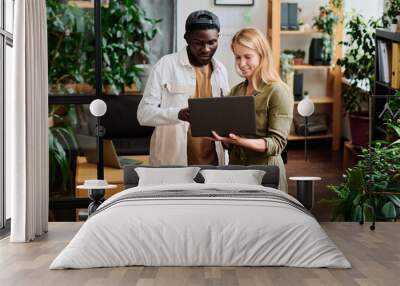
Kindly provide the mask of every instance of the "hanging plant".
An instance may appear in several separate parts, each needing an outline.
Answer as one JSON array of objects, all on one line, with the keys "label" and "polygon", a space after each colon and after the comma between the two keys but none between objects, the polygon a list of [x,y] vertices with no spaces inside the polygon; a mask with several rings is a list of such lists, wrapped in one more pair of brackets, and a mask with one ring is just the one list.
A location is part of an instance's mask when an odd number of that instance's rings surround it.
[{"label": "hanging plant", "polygon": [[325,62],[330,62],[332,58],[333,51],[334,37],[334,31],[335,27],[339,20],[339,18],[336,13],[333,9],[327,6],[321,6],[320,9],[319,16],[314,18],[314,22],[313,27],[315,27],[322,32],[323,45],[322,50],[322,60]]},{"label": "hanging plant", "polygon": [[284,53],[281,54],[280,60],[280,64],[281,76],[284,82],[288,83],[288,75],[294,71],[293,66],[293,61],[294,57],[293,54],[289,54],[284,52]]}]

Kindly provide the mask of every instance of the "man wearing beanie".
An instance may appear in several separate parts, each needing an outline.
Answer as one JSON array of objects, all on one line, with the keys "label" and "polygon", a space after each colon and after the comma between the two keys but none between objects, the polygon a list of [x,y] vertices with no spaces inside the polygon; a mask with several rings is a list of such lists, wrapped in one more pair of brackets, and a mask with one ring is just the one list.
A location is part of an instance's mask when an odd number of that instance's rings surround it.
[{"label": "man wearing beanie", "polygon": [[[210,11],[200,10],[190,14],[186,20],[184,37],[188,45],[179,52],[167,55],[160,59],[155,65],[150,75],[144,91],[143,97],[138,107],[137,118],[141,125],[155,126],[150,145],[150,164],[158,166],[165,165],[224,165],[224,152],[220,142],[216,142],[200,137],[192,137],[189,122],[188,99],[192,97],[216,97],[227,93],[229,89],[226,69],[221,63],[213,58],[218,46],[218,40],[220,28],[218,17]],[[203,116],[207,116],[206,109]]]}]

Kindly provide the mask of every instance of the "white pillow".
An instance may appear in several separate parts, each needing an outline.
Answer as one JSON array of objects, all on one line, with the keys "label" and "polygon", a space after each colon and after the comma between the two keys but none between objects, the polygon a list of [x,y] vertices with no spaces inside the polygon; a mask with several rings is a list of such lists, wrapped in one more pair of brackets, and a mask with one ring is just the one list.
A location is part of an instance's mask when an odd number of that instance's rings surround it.
[{"label": "white pillow", "polygon": [[200,171],[205,180],[205,183],[231,183],[242,184],[257,185],[261,185],[264,176],[266,172],[261,170],[222,170],[208,169]]},{"label": "white pillow", "polygon": [[154,168],[138,167],[134,169],[138,175],[139,179],[138,186],[154,185],[177,184],[191,183],[195,183],[194,179],[201,168],[196,167],[158,168]]}]

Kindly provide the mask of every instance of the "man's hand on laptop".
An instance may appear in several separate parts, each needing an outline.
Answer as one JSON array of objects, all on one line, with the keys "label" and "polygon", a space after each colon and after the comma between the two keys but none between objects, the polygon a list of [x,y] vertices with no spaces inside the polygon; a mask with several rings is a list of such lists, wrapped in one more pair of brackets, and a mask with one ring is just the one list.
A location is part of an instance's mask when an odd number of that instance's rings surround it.
[{"label": "man's hand on laptop", "polygon": [[180,110],[178,114],[178,119],[180,120],[189,122],[189,110],[188,108],[184,108]]}]

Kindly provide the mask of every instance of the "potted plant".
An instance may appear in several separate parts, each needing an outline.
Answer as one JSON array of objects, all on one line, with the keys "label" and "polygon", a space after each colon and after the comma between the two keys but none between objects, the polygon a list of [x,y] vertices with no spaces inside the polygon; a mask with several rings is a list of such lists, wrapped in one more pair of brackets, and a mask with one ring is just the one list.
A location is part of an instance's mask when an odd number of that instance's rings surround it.
[{"label": "potted plant", "polygon": [[[95,83],[94,66],[95,51],[94,46],[94,23],[93,12],[89,9],[83,9],[71,4],[56,0],[47,0],[47,13],[49,52],[49,82],[51,92],[65,92],[69,93],[90,92]],[[135,0],[124,0],[122,1],[110,1],[109,5],[102,7],[102,30],[103,88],[107,93],[118,94],[124,91],[126,87],[131,87],[133,84],[140,87],[139,77],[143,69],[136,65],[146,63],[148,54],[147,43],[157,35],[158,31],[157,26],[161,20],[145,17],[145,11],[139,6]]]},{"label": "potted plant", "polygon": [[102,21],[103,37],[102,42],[103,64],[103,82],[105,86],[110,86],[112,94],[118,94],[124,91],[125,87],[134,84],[139,88],[141,83],[139,79],[141,73],[143,73],[143,68],[137,65],[147,63],[148,52],[147,43],[155,37],[159,31],[157,26],[162,20],[146,18],[145,12],[137,3],[135,0],[125,0],[121,1],[110,1],[109,7],[102,7]]},{"label": "potted plant", "polygon": [[[345,221],[354,221],[361,222],[372,219],[373,210],[377,218],[383,220],[392,220],[400,215],[400,164],[397,159],[400,155],[400,143],[390,144],[377,143],[372,147],[372,157],[370,162],[369,157],[369,151],[363,148],[362,152],[361,159],[354,168],[350,168],[345,171],[344,182],[339,185],[329,185],[328,190],[335,192],[336,197],[332,199],[324,199],[323,202],[333,203],[335,206],[332,215],[332,220],[337,220],[340,216]],[[372,174],[368,173],[371,163]]]},{"label": "potted plant", "polygon": [[335,27],[339,20],[339,16],[337,15],[337,11],[341,6],[342,1],[336,1],[332,0],[329,5],[319,7],[319,15],[313,18],[314,22],[312,27],[315,27],[322,32],[322,40],[323,44],[322,49],[322,54],[321,56],[324,63],[328,65],[330,64],[333,57],[333,53],[334,37]]},{"label": "potted plant", "polygon": [[400,0],[390,0],[385,2],[385,9],[384,14],[382,18],[384,26],[388,28],[389,28],[390,31],[394,32],[398,31],[398,23],[400,19]]},{"label": "potted plant", "polygon": [[397,18],[393,18],[391,21],[390,30],[392,32],[397,32],[398,28],[398,20]]},{"label": "potted plant", "polygon": [[302,65],[304,64],[305,52],[304,50],[299,49],[297,50],[285,50],[284,49],[283,54],[290,55],[294,56],[293,57],[292,62],[294,65]]},{"label": "potted plant", "polygon": [[51,93],[74,93],[81,90],[77,85],[88,81],[91,74],[89,67],[93,69],[94,63],[87,55],[88,51],[93,50],[91,39],[92,39],[93,17],[85,10],[58,0],[46,0],[47,18],[48,44],[48,67],[49,89]]},{"label": "potted plant", "polygon": [[[386,116],[383,123],[387,126],[388,132],[392,134],[391,141],[382,140],[371,143],[370,149],[363,148],[361,152],[360,159],[354,168],[350,168],[345,171],[344,182],[339,185],[331,185],[327,188],[337,194],[336,198],[323,201],[333,203],[335,206],[331,220],[335,220],[341,215],[345,221],[357,221],[362,222],[366,219],[371,219],[372,214],[371,210],[374,210],[376,217],[382,219],[392,219],[400,216],[400,161],[397,159],[400,158],[400,118],[396,118],[388,121]],[[396,104],[400,104],[400,100],[395,100]]]},{"label": "potted plant", "polygon": [[353,14],[346,23],[346,32],[347,40],[339,43],[347,48],[343,57],[337,60],[337,64],[343,68],[343,75],[347,82],[342,92],[344,104],[344,108],[349,118],[350,132],[352,140],[352,144],[362,146],[368,145],[368,131],[369,127],[368,108],[368,97],[373,93],[374,73],[375,43],[374,37],[376,28],[381,27],[381,21],[372,18],[365,20],[360,14]]}]

